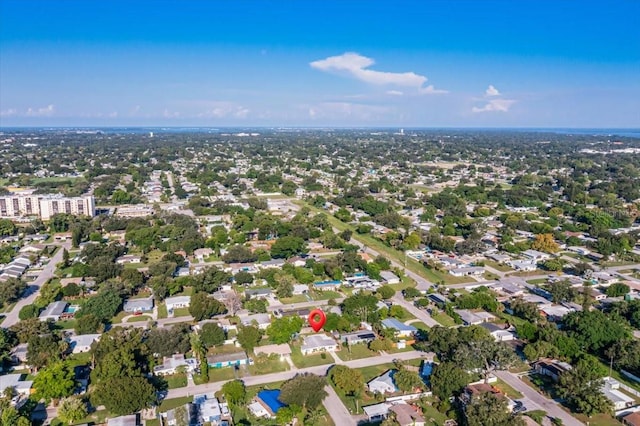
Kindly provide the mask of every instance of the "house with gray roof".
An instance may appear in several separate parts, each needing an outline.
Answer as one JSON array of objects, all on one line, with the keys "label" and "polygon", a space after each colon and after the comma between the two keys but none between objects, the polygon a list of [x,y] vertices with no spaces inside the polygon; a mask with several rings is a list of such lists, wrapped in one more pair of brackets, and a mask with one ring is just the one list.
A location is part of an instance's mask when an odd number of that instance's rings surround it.
[{"label": "house with gray roof", "polygon": [[153,297],[148,298],[134,299],[128,299],[124,302],[123,309],[126,312],[132,313],[141,312],[149,312],[153,310],[154,304]]},{"label": "house with gray roof", "polygon": [[397,337],[408,337],[419,330],[415,326],[405,324],[398,320],[394,318],[387,318],[381,321],[381,323],[385,329],[393,329],[397,331]]},{"label": "house with gray roof", "polygon": [[387,370],[386,372],[379,376],[373,379],[367,383],[368,390],[373,393],[385,394],[386,393],[394,393],[398,390],[393,379],[396,370]]},{"label": "house with gray roof", "polygon": [[42,321],[46,321],[50,319],[54,321],[58,321],[64,312],[69,303],[62,301],[51,302],[40,314],[38,318]]}]

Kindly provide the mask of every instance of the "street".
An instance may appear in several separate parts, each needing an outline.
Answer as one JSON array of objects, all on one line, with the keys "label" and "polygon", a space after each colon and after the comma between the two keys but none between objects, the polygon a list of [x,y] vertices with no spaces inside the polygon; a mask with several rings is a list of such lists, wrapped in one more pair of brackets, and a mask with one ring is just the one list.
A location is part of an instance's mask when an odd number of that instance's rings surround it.
[{"label": "street", "polygon": [[547,412],[548,415],[555,418],[560,418],[565,426],[579,426],[583,424],[561,408],[558,403],[545,397],[536,391],[514,374],[507,371],[495,371],[494,374],[500,379],[521,393],[535,404],[541,409]]},{"label": "street", "polygon": [[2,323],[3,327],[7,328],[15,324],[19,321],[18,315],[22,307],[33,303],[39,294],[40,289],[49,279],[53,277],[56,269],[56,265],[62,261],[64,248],[68,250],[70,249],[70,243],[68,242],[61,245],[59,249],[44,267],[41,272],[35,280],[29,284],[28,290],[29,294],[28,296],[17,301],[12,310],[7,313]]},{"label": "street", "polygon": [[[288,371],[264,375],[252,376],[242,378],[246,386],[253,386],[287,380],[299,373],[310,373],[318,375],[325,376],[329,369],[335,364],[328,364],[326,365],[318,366],[301,369],[293,369]],[[350,414],[337,395],[330,386],[327,386],[328,397],[324,400],[324,404],[335,425],[356,425],[359,418]],[[368,366],[389,363],[396,359],[406,360],[426,358],[431,354],[415,351],[408,351],[395,354],[387,354],[378,356],[374,358],[365,358],[342,363],[351,368],[360,368]],[[226,381],[222,381],[199,385],[173,389],[169,389],[166,399],[171,399],[211,392],[218,392]]]}]

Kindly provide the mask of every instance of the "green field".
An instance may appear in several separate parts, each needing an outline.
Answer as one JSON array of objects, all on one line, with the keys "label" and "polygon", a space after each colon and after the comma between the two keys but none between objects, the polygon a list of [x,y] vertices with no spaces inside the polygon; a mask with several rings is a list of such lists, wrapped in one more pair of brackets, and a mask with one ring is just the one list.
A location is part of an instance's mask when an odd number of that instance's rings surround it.
[{"label": "green field", "polygon": [[348,346],[343,346],[342,350],[336,352],[337,356],[341,359],[345,361],[371,357],[377,356],[377,352],[371,351],[365,343]]},{"label": "green field", "polygon": [[299,345],[292,345],[292,351],[291,358],[295,366],[299,368],[304,368],[322,365],[327,364],[332,364],[334,361],[333,357],[329,354],[325,353],[323,358],[321,353],[306,355],[302,355]]}]

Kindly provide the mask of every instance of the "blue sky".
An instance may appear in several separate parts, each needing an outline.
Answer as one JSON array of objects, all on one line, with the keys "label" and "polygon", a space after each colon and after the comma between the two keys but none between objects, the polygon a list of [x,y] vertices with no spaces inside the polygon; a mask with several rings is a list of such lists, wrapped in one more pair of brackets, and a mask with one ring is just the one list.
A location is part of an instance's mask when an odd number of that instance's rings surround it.
[{"label": "blue sky", "polygon": [[0,0],[0,126],[372,126],[443,127],[640,127],[640,0],[587,1],[470,0],[430,1],[323,0],[313,1],[156,1]]}]

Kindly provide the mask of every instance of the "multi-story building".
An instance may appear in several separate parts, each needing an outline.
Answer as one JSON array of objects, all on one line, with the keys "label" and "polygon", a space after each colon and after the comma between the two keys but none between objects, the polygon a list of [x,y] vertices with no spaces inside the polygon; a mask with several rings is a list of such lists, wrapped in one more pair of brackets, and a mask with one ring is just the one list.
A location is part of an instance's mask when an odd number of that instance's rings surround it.
[{"label": "multi-story building", "polygon": [[58,213],[64,213],[76,215],[90,216],[91,217],[95,216],[95,201],[93,196],[67,197],[60,195],[13,194],[11,195],[0,196],[0,218],[15,218],[29,216],[37,216],[44,220],[48,220],[54,215]]}]

